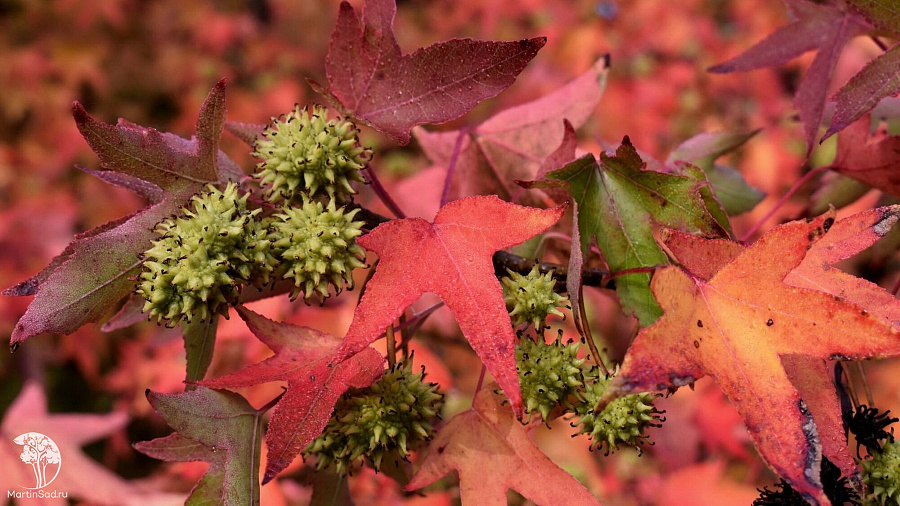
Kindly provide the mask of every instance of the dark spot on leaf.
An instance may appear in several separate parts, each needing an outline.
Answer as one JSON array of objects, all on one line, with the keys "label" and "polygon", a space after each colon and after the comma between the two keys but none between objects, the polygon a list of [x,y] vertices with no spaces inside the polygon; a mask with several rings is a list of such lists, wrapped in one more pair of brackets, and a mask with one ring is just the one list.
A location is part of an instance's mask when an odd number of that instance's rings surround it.
[{"label": "dark spot on leaf", "polygon": [[696,349],[699,349],[700,345],[700,343],[696,340],[692,342],[694,343],[693,344]]},{"label": "dark spot on leaf", "polygon": [[824,220],[823,224],[823,228],[825,232],[829,231],[834,222],[834,218],[830,217]]},{"label": "dark spot on leaf", "polygon": [[771,326],[775,324],[774,323],[773,319],[768,319],[766,323],[767,326]]},{"label": "dark spot on leaf", "polygon": [[697,325],[699,328],[703,328],[703,324],[702,321],[698,319],[697,321]]}]

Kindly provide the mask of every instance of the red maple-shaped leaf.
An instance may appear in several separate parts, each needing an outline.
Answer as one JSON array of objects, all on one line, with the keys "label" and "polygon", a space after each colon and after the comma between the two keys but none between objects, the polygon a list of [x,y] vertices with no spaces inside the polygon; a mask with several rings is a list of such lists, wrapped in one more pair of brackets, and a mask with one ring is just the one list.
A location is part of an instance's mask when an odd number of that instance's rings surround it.
[{"label": "red maple-shaped leaf", "polygon": [[361,120],[402,144],[409,143],[409,129],[416,125],[427,123],[442,123],[462,116],[484,99],[495,96],[507,88],[546,42],[545,37],[506,42],[458,39],[437,43],[404,56],[394,36],[393,25],[396,9],[395,0],[367,0],[359,17],[348,2],[342,2],[326,60],[326,71],[330,89],[325,91],[316,83],[311,84],[336,100],[346,113]]},{"label": "red maple-shaped leaf", "polygon": [[709,68],[711,72],[725,73],[751,70],[784,64],[808,51],[817,50],[816,57],[804,76],[797,90],[794,101],[801,119],[809,152],[811,151],[824,113],[829,83],[844,45],[854,37],[868,32],[873,28],[863,16],[853,10],[829,3],[818,3],[807,0],[783,0],[796,20],[779,28],[763,40],[737,57]]},{"label": "red maple-shaped leaf", "polygon": [[70,334],[86,323],[99,320],[134,288],[134,276],[138,273],[141,262],[138,256],[150,247],[156,223],[180,210],[194,194],[209,184],[240,178],[242,171],[217,148],[225,120],[225,81],[221,80],[213,89],[201,107],[194,139],[189,140],[120,120],[116,126],[94,120],[78,102],[73,103],[73,114],[80,132],[99,158],[104,171],[84,170],[112,184],[126,188],[147,199],[151,205],[133,214],[107,223],[77,236],[73,242],[43,270],[31,278],[5,290],[2,294],[17,296],[36,295],[13,331],[11,340],[13,348],[29,337],[45,332]]},{"label": "red maple-shaped leaf", "polygon": [[523,408],[514,355],[515,337],[503,297],[501,285],[494,274],[492,255],[497,251],[523,242],[553,225],[563,213],[563,207],[540,210],[504,202],[495,196],[480,196],[461,199],[444,206],[431,223],[419,218],[395,220],[382,224],[358,240],[359,245],[378,254],[380,259],[375,274],[368,283],[349,329],[335,357],[336,362],[352,357],[380,337],[387,327],[425,292],[436,293],[453,313],[464,335],[509,398],[517,415],[521,416]]},{"label": "red maple-shaped leaf", "polygon": [[862,120],[854,123],[839,134],[837,141],[837,154],[830,168],[835,171],[893,195],[900,195],[900,136],[878,133],[870,136],[869,129],[870,121]]},{"label": "red maple-shaped leaf", "polygon": [[383,372],[383,358],[375,349],[366,347],[350,359],[339,364],[330,364],[330,360],[341,341],[337,338],[310,328],[271,321],[243,307],[238,307],[238,312],[255,336],[275,352],[273,357],[223,377],[197,382],[202,386],[219,389],[228,388],[241,388],[273,381],[288,381],[288,389],[284,396],[273,409],[272,416],[266,434],[268,457],[263,483],[268,482],[291,463],[296,456],[323,431],[339,397],[350,387],[363,388],[377,380]]},{"label": "red maple-shaped leaf", "polygon": [[[721,268],[699,266],[707,277],[672,266],[655,274],[652,289],[664,312],[660,320],[640,333],[626,355],[620,374],[614,380],[605,400],[624,393],[681,386],[707,374],[713,377],[740,413],[763,459],[798,491],[816,501],[827,504],[819,477],[821,442],[813,415],[782,365],[782,356],[798,355],[815,361],[837,357],[857,359],[900,354],[900,336],[894,326],[856,303],[832,294],[791,284],[789,276],[800,264],[833,222],[826,216],[810,222],[793,222],[773,229],[742,252],[739,245],[718,249],[733,252]],[[880,213],[882,224],[896,222],[896,212]],[[811,255],[820,266],[828,248]]]},{"label": "red maple-shaped leaf", "polygon": [[512,410],[503,404],[503,398],[493,392],[497,385],[491,383],[476,394],[472,408],[453,417],[438,433],[429,446],[421,466],[405,489],[411,491],[427,486],[455,470],[459,476],[461,502],[467,505],[507,505],[507,489],[513,489],[538,505],[599,505],[599,501],[576,479],[553,463],[532,441],[528,434],[528,428],[517,421]]}]

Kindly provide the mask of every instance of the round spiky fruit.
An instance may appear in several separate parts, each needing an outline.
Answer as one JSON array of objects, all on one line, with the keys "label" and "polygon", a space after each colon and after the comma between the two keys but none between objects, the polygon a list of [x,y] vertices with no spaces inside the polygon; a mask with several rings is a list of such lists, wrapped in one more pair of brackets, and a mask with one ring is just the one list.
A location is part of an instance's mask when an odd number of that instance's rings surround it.
[{"label": "round spiky fruit", "polygon": [[263,160],[258,166],[254,176],[267,191],[268,199],[273,202],[280,199],[293,200],[302,192],[312,197],[325,193],[329,198],[345,201],[355,192],[349,182],[355,181],[364,182],[361,172],[371,158],[372,151],[361,146],[358,139],[356,126],[352,122],[339,119],[328,120],[328,109],[315,104],[310,111],[297,105],[292,112],[274,119],[255,143],[255,156]]},{"label": "round spiky fruit", "polygon": [[168,320],[172,325],[183,319],[190,321],[196,316],[204,321],[215,314],[227,314],[227,305],[237,299],[241,284],[246,282],[261,266],[254,265],[255,249],[264,250],[268,245],[257,245],[254,241],[259,237],[246,235],[244,230],[256,228],[254,217],[260,210],[248,211],[246,205],[247,195],[241,197],[235,185],[230,182],[223,192],[210,185],[207,192],[193,196],[190,207],[183,209],[182,216],[164,220],[157,225],[156,232],[162,235],[143,255],[143,264],[136,290],[146,301],[143,310],[153,317]]},{"label": "round spiky fruit", "polygon": [[409,455],[409,449],[421,442],[432,438],[435,431],[431,423],[439,414],[443,404],[443,395],[437,392],[437,384],[424,382],[424,368],[419,373],[413,373],[411,358],[405,366],[400,364],[388,372],[377,382],[362,390],[352,390],[340,398],[323,433],[304,450],[305,456],[316,455],[319,470],[333,462],[339,473],[346,474],[356,462],[365,457],[375,470],[380,469],[382,460],[387,453],[394,452],[401,458],[406,459]]},{"label": "round spiky fruit", "polygon": [[501,279],[505,301],[514,326],[524,323],[532,323],[537,329],[542,327],[548,315],[552,314],[562,317],[563,315],[557,308],[566,305],[568,301],[567,297],[557,294],[554,290],[556,281],[550,273],[541,274],[536,264],[526,276],[508,269],[508,275]]},{"label": "round spiky fruit", "polygon": [[890,444],[885,444],[880,452],[876,451],[872,454],[872,458],[862,462],[863,472],[863,479],[874,497],[874,504],[895,506],[900,504],[900,441],[892,441]]},{"label": "round spiky fruit", "polygon": [[562,343],[559,337],[549,344],[539,337],[538,342],[524,337],[516,347],[516,358],[518,374],[526,413],[539,412],[544,420],[547,421],[551,410],[562,404],[571,396],[575,394],[576,389],[584,385],[583,377],[585,358],[578,358],[579,343],[573,342],[566,344]]},{"label": "round spiky fruit", "polygon": [[647,393],[632,394],[620,397],[612,402],[599,414],[594,414],[594,408],[608,387],[615,374],[607,376],[595,371],[590,372],[586,387],[578,393],[582,402],[575,409],[578,419],[572,426],[581,425],[579,433],[586,433],[593,440],[593,446],[599,448],[605,444],[607,453],[615,452],[622,445],[637,447],[645,442],[648,438],[645,434],[646,428],[660,426],[662,412],[656,409],[652,402],[660,395]]},{"label": "round spiky fruit", "polygon": [[329,296],[328,284],[333,285],[337,294],[341,291],[345,282],[351,289],[353,285],[352,270],[364,266],[365,252],[354,240],[362,233],[363,222],[353,220],[358,208],[348,212],[342,207],[338,209],[332,199],[326,207],[320,202],[310,200],[304,194],[300,207],[283,207],[282,212],[274,215],[269,230],[272,253],[280,263],[278,271],[283,277],[294,280],[295,285],[291,294],[292,299],[302,292],[307,299],[317,292],[323,299]]}]

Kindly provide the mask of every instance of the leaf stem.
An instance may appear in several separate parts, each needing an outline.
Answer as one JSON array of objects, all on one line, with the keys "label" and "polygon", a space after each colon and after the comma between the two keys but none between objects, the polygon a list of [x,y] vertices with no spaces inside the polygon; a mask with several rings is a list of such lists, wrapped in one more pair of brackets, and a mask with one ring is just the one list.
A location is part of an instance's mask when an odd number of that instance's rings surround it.
[{"label": "leaf stem", "polygon": [[457,136],[448,166],[442,191],[440,201],[440,207],[442,207],[448,203],[451,184],[460,153],[462,142],[469,132],[469,128],[464,128],[459,131]]},{"label": "leaf stem", "polygon": [[789,189],[766,215],[762,218],[748,231],[744,235],[741,239],[742,242],[746,242],[749,238],[753,236],[764,223],[804,184],[814,176],[828,169],[828,166],[823,166],[811,170],[803,176]]},{"label": "leaf stem", "polygon": [[486,372],[486,367],[483,363],[480,374],[476,387],[475,392],[473,399],[473,403],[474,405],[474,400],[478,395],[481,391]]},{"label": "leaf stem", "polygon": [[409,356],[409,342],[411,338],[411,334],[408,327],[404,325],[407,321],[406,312],[405,310],[401,315],[399,319],[399,324],[398,328],[401,333],[401,338],[400,342],[401,352],[404,363],[408,360]]},{"label": "leaf stem", "polygon": [[854,407],[859,407],[859,402],[858,397],[856,394],[855,389],[853,385],[853,379],[847,366],[847,362],[840,360],[841,368],[846,379],[846,389],[852,403]]},{"label": "leaf stem", "polygon": [[594,341],[587,316],[584,301],[582,286],[579,286],[579,294],[578,309],[582,322],[583,337],[585,338],[591,353],[595,361],[598,365],[603,373],[608,376],[609,372],[604,363],[602,357],[599,352]]},{"label": "leaf stem", "polygon": [[407,218],[405,214],[399,207],[390,195],[377,177],[375,171],[372,170],[371,166],[367,166],[365,170],[369,178],[371,187],[374,192],[395,217],[399,219]]},{"label": "leaf stem", "polygon": [[393,370],[396,365],[396,350],[394,328],[393,322],[392,324],[388,326],[386,333],[387,351],[387,361],[390,369]]},{"label": "leaf stem", "polygon": [[277,396],[259,409],[258,412],[260,415],[265,413],[275,406],[282,399],[286,392],[286,389]]},{"label": "leaf stem", "polygon": [[868,382],[863,363],[859,361],[854,361],[857,370],[864,388],[865,393],[868,404],[871,408],[875,404],[873,396]]}]

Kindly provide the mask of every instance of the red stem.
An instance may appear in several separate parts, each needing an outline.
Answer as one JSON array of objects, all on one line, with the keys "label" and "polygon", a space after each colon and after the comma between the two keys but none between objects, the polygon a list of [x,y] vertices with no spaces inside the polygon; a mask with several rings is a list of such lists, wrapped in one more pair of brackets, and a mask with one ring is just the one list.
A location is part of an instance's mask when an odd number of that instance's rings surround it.
[{"label": "red stem", "polygon": [[374,172],[371,167],[367,167],[366,170],[373,191],[391,212],[397,218],[401,219],[406,218],[405,214],[399,207],[381,183]]},{"label": "red stem", "polygon": [[745,242],[756,233],[761,226],[806,182],[816,175],[828,169],[828,166],[822,166],[809,171],[794,184],[766,215],[757,222],[741,239],[742,242]]},{"label": "red stem", "polygon": [[456,140],[454,146],[449,163],[440,200],[440,207],[443,207],[448,202],[452,178],[457,164],[462,142],[467,134],[468,136],[468,129],[464,128],[460,130]]}]

